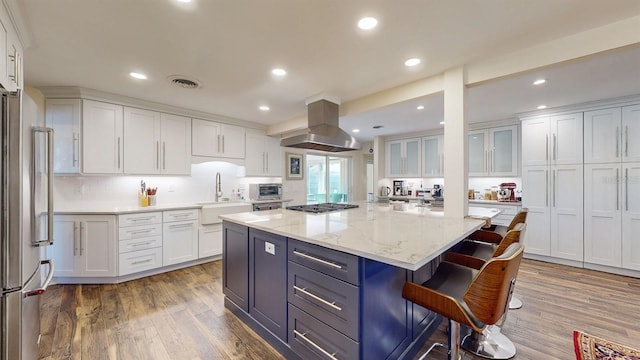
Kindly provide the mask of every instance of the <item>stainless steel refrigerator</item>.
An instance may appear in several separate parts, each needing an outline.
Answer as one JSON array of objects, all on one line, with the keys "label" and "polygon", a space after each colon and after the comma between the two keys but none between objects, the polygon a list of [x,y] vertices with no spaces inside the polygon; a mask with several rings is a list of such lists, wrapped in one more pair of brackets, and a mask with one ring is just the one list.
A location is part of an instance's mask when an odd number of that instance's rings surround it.
[{"label": "stainless steel refrigerator", "polygon": [[53,191],[52,161],[53,133],[51,129],[37,126],[38,116],[32,113],[22,118],[22,93],[5,93],[1,91],[1,159],[0,174],[2,189],[1,195],[0,250],[1,331],[0,360],[30,360],[38,358],[38,347],[40,335],[40,296],[45,290],[53,275],[54,266],[51,260],[41,259],[42,247],[52,244],[53,224]]}]

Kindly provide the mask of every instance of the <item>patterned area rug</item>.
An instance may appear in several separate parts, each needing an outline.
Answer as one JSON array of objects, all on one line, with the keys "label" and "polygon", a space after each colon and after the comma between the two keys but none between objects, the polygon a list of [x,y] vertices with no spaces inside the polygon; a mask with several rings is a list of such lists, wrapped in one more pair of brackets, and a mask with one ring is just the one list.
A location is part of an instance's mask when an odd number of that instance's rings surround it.
[{"label": "patterned area rug", "polygon": [[577,360],[640,360],[640,351],[618,344],[584,333],[575,330],[573,334],[575,351]]}]

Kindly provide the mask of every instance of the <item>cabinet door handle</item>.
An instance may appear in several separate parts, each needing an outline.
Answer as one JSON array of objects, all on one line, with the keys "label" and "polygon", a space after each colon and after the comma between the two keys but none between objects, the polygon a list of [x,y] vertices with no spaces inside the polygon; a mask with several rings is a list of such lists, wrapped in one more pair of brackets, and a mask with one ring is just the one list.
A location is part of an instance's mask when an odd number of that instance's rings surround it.
[{"label": "cabinet door handle", "polygon": [[74,256],[76,256],[78,255],[79,245],[79,238],[78,227],[79,229],[77,222],[74,222]]},{"label": "cabinet door handle", "polygon": [[117,140],[117,167],[119,170],[121,166],[120,153],[120,137],[118,137]]},{"label": "cabinet door handle", "polygon": [[549,159],[549,138],[548,134],[544,137],[546,137],[545,144],[545,160],[548,161]]},{"label": "cabinet door handle", "polygon": [[629,183],[628,168],[626,168],[625,171],[625,210],[628,211],[629,211]]},{"label": "cabinet door handle", "polygon": [[82,256],[84,251],[83,241],[84,237],[83,235],[84,229],[85,228],[83,224],[85,223],[81,222],[80,223],[80,235],[79,239],[80,249],[79,255]]},{"label": "cabinet door handle", "polygon": [[557,136],[554,132],[553,137],[553,160],[556,161],[557,159]]},{"label": "cabinet door handle", "polygon": [[294,254],[301,257],[329,266],[333,267],[337,269],[342,269],[342,266],[339,265],[316,257],[294,250],[293,253]]},{"label": "cabinet door handle", "polygon": [[225,137],[226,136],[222,135],[222,152],[225,153]]},{"label": "cabinet door handle", "polygon": [[75,166],[78,164],[79,144],[79,138],[78,133],[74,132],[73,135],[73,166]]},{"label": "cabinet door handle", "polygon": [[217,149],[218,153],[221,153],[221,135],[218,134],[217,137],[218,142],[217,143]]},{"label": "cabinet door handle", "polygon": [[619,169],[616,169],[616,210],[619,210],[619,192],[620,184],[619,173]]},{"label": "cabinet door handle", "polygon": [[628,126],[625,126],[625,157],[628,157],[628,139],[629,133]]},{"label": "cabinet door handle", "polygon": [[129,231],[127,232],[130,234],[135,235],[140,234],[144,234],[152,232],[152,229],[147,229],[145,230]]},{"label": "cabinet door handle", "polygon": [[156,144],[156,169],[159,170],[160,168],[159,164],[160,152],[160,148],[159,141],[157,141]]},{"label": "cabinet door handle", "polygon": [[342,311],[342,308],[336,305],[335,306],[335,302],[330,302],[306,290],[306,288],[302,288],[295,285],[294,284],[293,288],[298,291],[312,298],[321,302],[326,305],[331,307],[339,311]]},{"label": "cabinet door handle", "polygon": [[545,170],[545,207],[548,207],[549,205],[549,185],[549,181],[548,170]]},{"label": "cabinet door handle", "polygon": [[552,185],[553,197],[553,207],[556,207],[556,190],[557,186],[556,175],[556,170],[553,170],[553,181]]},{"label": "cabinet door handle", "polygon": [[170,216],[173,218],[182,218],[191,216],[191,213],[183,213],[181,214],[171,214]]},{"label": "cabinet door handle", "polygon": [[266,164],[265,152],[262,153],[263,163],[263,173],[264,173],[267,171],[265,170],[266,168],[265,162]]},{"label": "cabinet door handle", "polygon": [[162,144],[162,156],[163,170],[166,170],[166,142],[163,141]]},{"label": "cabinet door handle", "polygon": [[151,220],[155,217],[151,216],[146,216],[148,217],[131,218],[128,220],[131,221],[135,222],[140,221],[146,221]]},{"label": "cabinet door handle", "polygon": [[616,158],[619,157],[620,149],[619,150],[619,145],[620,131],[619,127],[616,127],[616,131],[615,135],[616,139]]},{"label": "cabinet door handle", "polygon": [[267,174],[269,171],[269,156],[268,158],[269,153],[267,152],[265,152],[266,158],[266,163],[265,161],[266,169]]},{"label": "cabinet door handle", "polygon": [[324,349],[306,337],[306,333],[304,334],[300,333],[300,332],[294,329],[294,334],[299,337],[312,346],[321,352],[329,358],[333,360],[339,360],[334,356],[335,352],[332,354],[328,352]]}]

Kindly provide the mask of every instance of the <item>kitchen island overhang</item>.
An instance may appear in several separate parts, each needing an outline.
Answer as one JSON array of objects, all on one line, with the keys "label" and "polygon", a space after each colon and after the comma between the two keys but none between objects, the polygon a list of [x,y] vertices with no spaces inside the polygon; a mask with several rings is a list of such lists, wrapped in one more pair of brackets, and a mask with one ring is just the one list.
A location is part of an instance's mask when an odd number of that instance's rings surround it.
[{"label": "kitchen island overhang", "polygon": [[[388,206],[370,203],[360,203],[360,208],[322,214],[309,214],[281,209],[257,213],[243,213],[223,216],[223,288],[226,306],[288,358],[386,359],[391,358],[410,358],[437,327],[440,321],[438,316],[403,299],[401,295],[402,287],[406,281],[423,282],[429,278],[437,266],[441,254],[484,224],[481,219],[445,219],[441,213],[420,209],[413,211],[394,211]],[[493,216],[499,212],[488,210],[484,215]],[[473,215],[481,215],[474,208]]]}]

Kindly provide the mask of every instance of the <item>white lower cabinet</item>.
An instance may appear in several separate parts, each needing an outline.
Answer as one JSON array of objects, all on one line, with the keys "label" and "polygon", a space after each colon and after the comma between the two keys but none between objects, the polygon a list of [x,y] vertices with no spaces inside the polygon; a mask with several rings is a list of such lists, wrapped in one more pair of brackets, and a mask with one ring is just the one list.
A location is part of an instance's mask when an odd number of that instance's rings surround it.
[{"label": "white lower cabinet", "polygon": [[199,222],[197,209],[190,209],[186,210],[172,210],[163,212],[163,266],[167,266],[192,260],[198,259],[198,228]]},{"label": "white lower cabinet", "polygon": [[114,215],[54,215],[54,244],[46,248],[47,256],[53,259],[56,265],[56,277],[112,277],[116,275],[116,228]]},{"label": "white lower cabinet", "polygon": [[527,227],[525,234],[525,252],[529,254],[540,255],[581,262],[583,258],[583,244],[584,240],[582,224],[584,219],[583,208],[583,165],[556,165],[554,166],[532,166],[523,168],[523,190],[524,188],[522,206],[528,208]]},{"label": "white lower cabinet", "polygon": [[222,254],[222,239],[223,235],[222,230],[222,223],[218,224],[202,225],[199,230],[198,258],[203,258]]},{"label": "white lower cabinet", "polygon": [[158,268],[162,266],[162,248],[163,244],[162,223],[162,212],[151,212],[149,213],[140,213],[119,215],[118,220],[119,227],[118,236],[119,242],[118,275],[121,276],[142,271]]},{"label": "white lower cabinet", "polygon": [[593,264],[622,268],[632,270],[640,270],[640,241],[637,235],[640,231],[640,163],[610,163],[608,164],[593,164],[585,165],[585,219],[584,223],[585,241],[585,262]]}]

